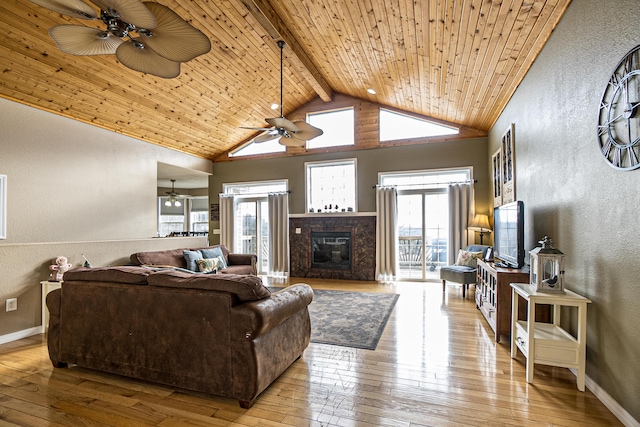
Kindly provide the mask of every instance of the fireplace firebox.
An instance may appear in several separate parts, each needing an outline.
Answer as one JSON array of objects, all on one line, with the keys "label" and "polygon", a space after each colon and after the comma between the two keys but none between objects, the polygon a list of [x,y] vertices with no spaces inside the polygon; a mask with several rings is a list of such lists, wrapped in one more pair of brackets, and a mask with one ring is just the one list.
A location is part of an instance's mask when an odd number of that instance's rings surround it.
[{"label": "fireplace firebox", "polygon": [[319,232],[311,231],[312,255],[312,268],[335,270],[351,270],[351,232],[347,231],[325,231]]}]

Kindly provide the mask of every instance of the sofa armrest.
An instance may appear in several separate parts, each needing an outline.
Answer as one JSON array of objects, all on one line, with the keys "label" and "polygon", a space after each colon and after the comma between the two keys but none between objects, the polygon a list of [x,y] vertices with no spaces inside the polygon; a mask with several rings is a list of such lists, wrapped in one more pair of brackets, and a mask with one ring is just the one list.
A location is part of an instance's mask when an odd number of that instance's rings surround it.
[{"label": "sofa armrest", "polygon": [[238,254],[228,253],[228,261],[230,265],[250,265],[256,262],[257,256],[253,254]]},{"label": "sofa armrest", "polygon": [[272,293],[271,297],[266,299],[244,303],[231,308],[231,340],[251,340],[273,329],[309,305],[313,298],[313,290],[308,284],[296,284],[276,292]]},{"label": "sofa armrest", "polygon": [[228,253],[228,262],[230,266],[237,265],[252,265],[252,274],[255,275],[257,274],[257,256],[253,254],[238,254]]}]

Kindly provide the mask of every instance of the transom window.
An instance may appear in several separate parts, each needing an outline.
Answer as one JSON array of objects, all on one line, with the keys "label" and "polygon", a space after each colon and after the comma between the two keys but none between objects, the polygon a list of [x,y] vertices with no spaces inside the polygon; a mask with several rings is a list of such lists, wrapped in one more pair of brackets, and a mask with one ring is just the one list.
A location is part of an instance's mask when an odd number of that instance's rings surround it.
[{"label": "transom window", "polygon": [[319,148],[354,145],[354,110],[351,106],[351,108],[307,114],[307,122],[323,131],[323,135],[315,138],[307,142],[307,148],[312,149]]},{"label": "transom window", "polygon": [[287,148],[279,143],[279,138],[277,138],[272,140],[260,143],[256,143],[252,142],[234,151],[229,153],[229,157],[235,157],[255,155],[272,153],[285,152]]},{"label": "transom window", "polygon": [[309,212],[317,212],[350,210],[357,211],[356,190],[356,159],[345,159],[347,160],[323,162],[309,162],[305,163],[306,173],[306,194],[307,208]]},{"label": "transom window", "polygon": [[458,134],[459,130],[454,127],[447,126],[411,116],[395,112],[381,108],[379,113],[380,125],[380,142],[403,139],[420,138],[445,135]]}]

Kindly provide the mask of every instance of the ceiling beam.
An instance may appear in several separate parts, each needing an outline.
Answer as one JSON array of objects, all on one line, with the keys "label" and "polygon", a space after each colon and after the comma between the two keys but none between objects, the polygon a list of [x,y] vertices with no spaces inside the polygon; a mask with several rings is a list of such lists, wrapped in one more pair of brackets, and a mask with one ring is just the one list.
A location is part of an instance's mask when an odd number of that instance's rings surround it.
[{"label": "ceiling beam", "polygon": [[303,48],[297,41],[280,18],[271,5],[268,0],[240,0],[273,40],[282,40],[290,47],[292,54],[288,56],[292,64],[311,86],[321,99],[326,102],[332,101],[332,89],[322,76],[320,72],[307,55]]}]

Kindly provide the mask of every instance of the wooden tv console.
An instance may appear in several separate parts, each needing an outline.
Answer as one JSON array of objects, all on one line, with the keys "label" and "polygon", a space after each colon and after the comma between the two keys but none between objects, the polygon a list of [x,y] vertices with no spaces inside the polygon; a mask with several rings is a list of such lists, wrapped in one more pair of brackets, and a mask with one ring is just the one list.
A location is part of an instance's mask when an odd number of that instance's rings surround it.
[{"label": "wooden tv console", "polygon": [[[518,269],[498,267],[492,262],[478,260],[476,290],[475,294],[477,307],[482,313],[495,333],[495,341],[500,342],[501,335],[510,336],[511,330],[511,283],[529,283],[529,268]],[[545,305],[537,305],[536,310],[536,320],[546,322],[550,321],[550,307]],[[521,303],[519,313],[519,318],[525,318],[527,315],[525,307]]]}]

